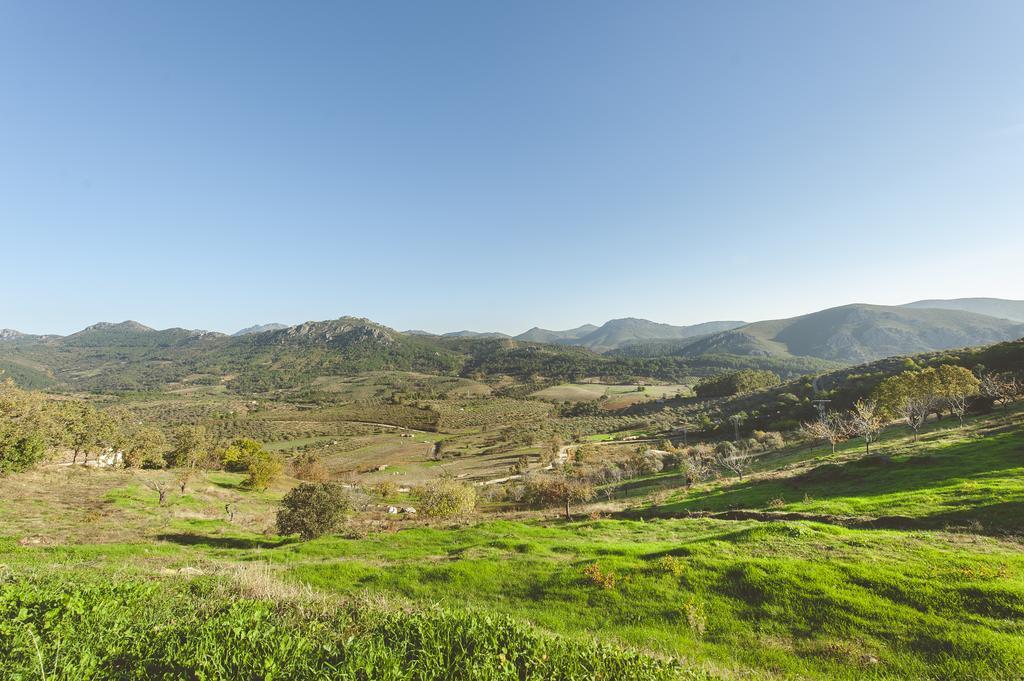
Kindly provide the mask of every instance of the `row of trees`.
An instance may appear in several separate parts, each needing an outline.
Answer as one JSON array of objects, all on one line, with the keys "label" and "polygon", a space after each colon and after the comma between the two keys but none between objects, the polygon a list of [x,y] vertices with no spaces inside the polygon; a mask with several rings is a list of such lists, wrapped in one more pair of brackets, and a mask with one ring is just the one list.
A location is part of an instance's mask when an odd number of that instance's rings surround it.
[{"label": "row of trees", "polygon": [[[189,481],[198,470],[224,468],[248,474],[243,486],[253,489],[265,489],[283,471],[283,460],[275,454],[268,452],[256,441],[244,438],[224,444],[211,437],[203,426],[182,425],[168,433],[143,421],[126,409],[116,406],[102,410],[86,401],[53,398],[42,393],[20,389],[11,380],[0,382],[0,474],[24,470],[38,463],[55,450],[63,450],[69,452],[72,463],[84,463],[105,453],[120,452],[127,468],[173,468],[179,471],[176,481],[183,494]],[[155,488],[163,501],[166,490]],[[152,484],[163,487],[165,483],[157,481]]]},{"label": "row of trees", "polygon": [[1024,392],[1024,386],[1011,374],[986,373],[979,377],[965,367],[945,364],[940,366],[902,372],[882,381],[867,399],[858,400],[850,411],[845,413],[822,410],[819,419],[803,424],[803,430],[809,437],[829,442],[834,453],[837,444],[852,437],[861,437],[869,454],[871,445],[885,424],[903,420],[914,433],[914,441],[918,440],[920,429],[931,415],[940,418],[946,413],[957,416],[962,427],[965,416],[976,401],[984,400],[991,404],[1007,404]]}]

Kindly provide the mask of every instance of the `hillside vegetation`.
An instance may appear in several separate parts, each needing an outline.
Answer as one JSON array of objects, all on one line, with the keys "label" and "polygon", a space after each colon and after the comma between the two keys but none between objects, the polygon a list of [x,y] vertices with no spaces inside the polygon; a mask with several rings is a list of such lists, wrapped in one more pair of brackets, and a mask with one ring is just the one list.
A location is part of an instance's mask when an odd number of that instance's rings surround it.
[{"label": "hillside vegetation", "polygon": [[801,356],[852,363],[857,363],[886,357],[983,344],[1024,337],[1024,324],[964,311],[902,308],[868,305],[848,305],[789,319],[759,322],[711,336],[686,347],[686,355],[693,356],[714,353],[777,357]]}]

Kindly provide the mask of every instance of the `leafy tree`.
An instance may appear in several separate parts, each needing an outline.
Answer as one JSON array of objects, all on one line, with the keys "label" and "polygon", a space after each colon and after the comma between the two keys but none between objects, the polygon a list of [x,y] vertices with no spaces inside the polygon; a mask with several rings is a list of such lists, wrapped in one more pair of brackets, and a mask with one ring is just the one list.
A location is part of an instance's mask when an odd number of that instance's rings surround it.
[{"label": "leafy tree", "polygon": [[278,532],[283,535],[297,534],[307,541],[338,529],[347,513],[352,508],[352,499],[348,491],[337,483],[302,483],[287,493],[282,500],[276,519]]},{"label": "leafy tree", "polygon": [[471,512],[475,509],[477,501],[477,492],[475,488],[452,479],[443,479],[419,490],[417,495],[420,508],[426,515],[437,517],[446,517],[466,514]]},{"label": "leafy tree", "polygon": [[277,455],[261,449],[257,455],[249,459],[247,466],[247,477],[242,483],[245,488],[256,490],[265,490],[275,480],[279,477],[283,469],[283,463]]},{"label": "leafy tree", "polygon": [[936,369],[941,397],[947,406],[959,419],[961,428],[963,425],[963,420],[971,398],[980,394],[981,382],[970,370],[964,367],[948,364],[942,364]]},{"label": "leafy tree", "polygon": [[9,380],[0,382],[0,474],[10,472],[25,470],[44,458],[53,436],[52,406],[38,393],[22,390]]},{"label": "leafy tree", "polygon": [[104,434],[101,424],[101,417],[96,408],[89,404],[77,401],[70,401],[61,405],[59,417],[63,443],[71,449],[73,454],[72,463],[76,463],[79,455],[84,454],[86,462],[90,452],[99,449]]},{"label": "leafy tree", "polygon": [[592,484],[581,478],[567,473],[558,475],[538,476],[528,481],[524,495],[527,501],[542,505],[564,505],[566,520],[572,520],[571,505],[577,503],[584,503],[593,499],[596,493]]},{"label": "leafy tree", "polygon": [[248,438],[237,438],[220,454],[220,461],[226,470],[234,472],[243,472],[248,470],[251,461],[261,456],[263,449],[262,445],[254,439]]},{"label": "leafy tree", "polygon": [[192,426],[184,425],[176,429],[172,436],[172,448],[167,457],[168,462],[172,467],[199,468],[209,455],[209,440],[206,429],[201,426]]},{"label": "leafy tree", "polygon": [[883,380],[874,391],[873,396],[878,406],[879,415],[883,417],[904,419],[914,433],[914,441],[918,440],[919,430],[929,414],[933,412],[941,402],[942,394],[939,375],[935,368],[930,367],[919,371],[907,371]]},{"label": "leafy tree", "polygon": [[157,428],[150,426],[140,426],[130,431],[127,436],[122,450],[124,455],[124,462],[127,467],[134,468],[161,467],[164,463],[163,455],[168,451],[168,441],[163,432]]},{"label": "leafy tree", "polygon": [[746,369],[708,378],[701,380],[695,388],[695,394],[701,398],[724,397],[746,393],[778,386],[781,382],[779,376],[772,372],[765,370]]}]

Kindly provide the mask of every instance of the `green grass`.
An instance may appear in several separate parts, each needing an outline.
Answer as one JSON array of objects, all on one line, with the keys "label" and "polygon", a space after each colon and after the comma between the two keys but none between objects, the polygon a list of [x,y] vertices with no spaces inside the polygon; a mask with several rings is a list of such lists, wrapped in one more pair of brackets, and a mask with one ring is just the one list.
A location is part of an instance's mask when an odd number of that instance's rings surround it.
[{"label": "green grass", "polygon": [[[297,679],[315,673],[296,666],[288,647],[273,648],[271,632],[299,646],[341,645],[337,629],[362,638],[359,621],[298,619],[265,603],[210,595],[205,576],[184,587],[147,575],[186,568],[213,575],[243,564],[341,600],[379,597],[384,603],[410,603],[415,611],[447,613],[438,622],[427,617],[417,635],[427,650],[388,663],[408,671],[420,655],[450,659],[465,649],[445,651],[466,621],[486,640],[471,645],[486,650],[492,627],[505,622],[529,642],[559,635],[563,651],[588,651],[594,642],[676,659],[694,673],[726,674],[737,669],[755,677],[1010,679],[1024,655],[1024,557],[1019,544],[997,539],[932,532],[857,530],[810,522],[771,523],[670,519],[646,521],[610,520],[547,524],[496,521],[457,529],[420,528],[353,539],[330,537],[308,542],[282,541],[254,533],[226,533],[198,527],[148,543],[22,548],[12,541],[0,543],[11,574],[0,594],[0,610],[8,609],[4,659],[32,664],[31,636],[9,632],[23,626],[16,613],[41,589],[48,604],[27,620],[46,622],[44,611],[90,600],[80,592],[80,583],[99,583],[100,604],[82,607],[88,618],[77,631],[102,631],[96,640],[77,639],[67,613],[52,615],[68,629],[40,630],[46,664],[59,664],[53,636],[60,630],[68,665],[84,650],[137,664],[140,655],[163,663],[209,665],[225,650],[234,650],[227,658],[251,665],[262,656]],[[253,648],[231,636],[231,627],[252,627]],[[517,678],[492,670],[471,678]],[[118,612],[146,612],[115,625]],[[125,637],[106,637],[109,626],[123,627]],[[242,666],[221,672],[248,675],[252,668]],[[593,579],[593,565],[613,583]],[[135,589],[144,589],[142,605],[134,605]],[[167,640],[177,640],[175,651],[163,649]],[[21,640],[21,653],[12,652],[12,640]]]},{"label": "green grass", "polygon": [[0,659],[4,660],[3,678],[104,679],[196,678],[201,679],[545,679],[681,679],[681,669],[646,657],[604,646],[565,642],[546,637],[506,618],[436,609],[410,613],[351,605],[293,604],[226,591],[214,580],[148,582],[87,580],[68,584],[53,580],[16,580],[0,585]]},{"label": "green grass", "polygon": [[[963,547],[955,536],[855,530],[804,522],[771,524],[701,520],[601,521],[548,527],[499,521],[459,530],[418,529],[354,540],[330,538],[263,551],[257,556],[281,565],[290,579],[341,594],[375,592],[412,600],[506,614],[575,639],[586,640],[596,633],[602,640],[627,644],[713,666],[736,664],[758,670],[854,679],[876,673],[904,677],[963,675],[969,669],[975,678],[1004,678],[1024,653],[1024,559],[1017,546],[981,538]],[[611,589],[594,584],[583,571],[593,563],[616,579]]]},{"label": "green grass", "polygon": [[673,515],[689,511],[716,511],[750,509],[866,517],[904,516],[917,521],[910,526],[938,528],[971,526],[975,531],[1024,534],[1024,432],[1015,430],[987,435],[944,431],[928,434],[918,446],[900,440],[870,456],[839,457],[796,469],[785,475],[729,483],[681,494],[651,512],[660,515]]},{"label": "green grass", "polygon": [[[972,419],[964,430],[933,423],[917,445],[899,427],[886,432],[879,447],[884,456],[866,458],[855,441],[834,455],[820,447],[793,448],[766,455],[745,481],[730,479],[683,493],[654,508],[641,496],[682,481],[671,471],[628,483],[639,513],[669,517],[561,522],[494,520],[473,525],[415,526],[416,520],[392,523],[409,529],[361,532],[304,542],[273,536],[273,511],[289,480],[259,494],[239,488],[240,474],[207,472],[162,508],[144,482],[148,475],[173,480],[173,472],[47,468],[0,480],[0,603],[0,678],[40,678],[40,660],[48,678],[134,678],[146,673],[174,678],[662,678],[678,672],[688,678],[1001,679],[1018,677],[1024,650],[1024,552],[1019,538],[1024,497],[1024,433],[1014,411]],[[728,520],[670,516],[731,507],[811,513],[833,522]],[[918,529],[868,529],[840,526],[837,517],[902,517]],[[266,573],[273,585],[256,593],[233,582],[238,571]],[[680,670],[662,669],[650,659],[679,660]],[[223,512],[228,501],[238,508],[234,523]]]}]

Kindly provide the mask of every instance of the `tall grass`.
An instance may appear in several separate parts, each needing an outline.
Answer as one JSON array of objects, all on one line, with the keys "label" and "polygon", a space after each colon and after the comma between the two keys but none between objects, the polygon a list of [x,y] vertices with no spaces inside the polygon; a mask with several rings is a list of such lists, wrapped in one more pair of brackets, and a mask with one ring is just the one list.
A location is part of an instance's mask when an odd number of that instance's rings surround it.
[{"label": "tall grass", "polygon": [[[434,609],[416,612],[377,609],[353,604],[296,609],[293,602],[231,597],[211,579],[184,581],[102,581],[72,582],[65,578],[15,579],[0,586],[0,671],[2,679],[356,679],[360,680],[421,679],[636,679],[673,679],[685,677],[679,666],[608,646],[569,642],[547,637],[507,618]],[[707,678],[687,673],[685,678]]]}]

